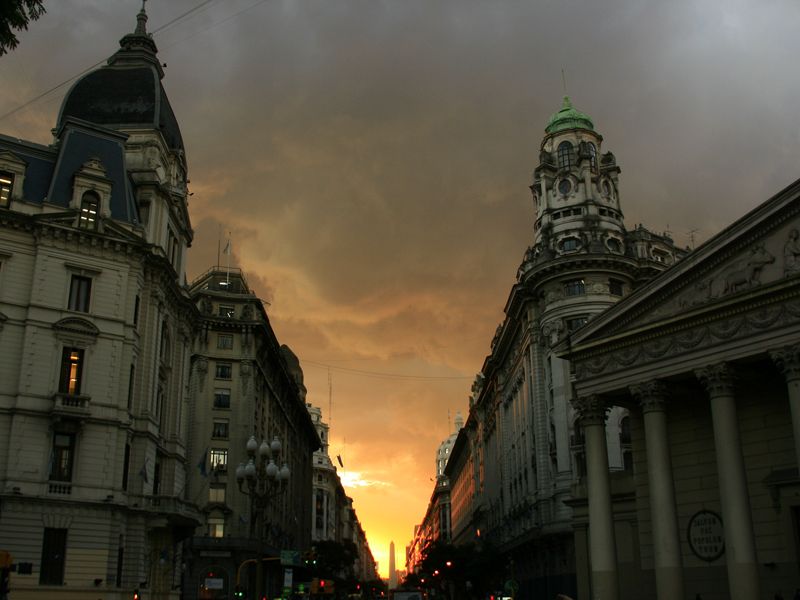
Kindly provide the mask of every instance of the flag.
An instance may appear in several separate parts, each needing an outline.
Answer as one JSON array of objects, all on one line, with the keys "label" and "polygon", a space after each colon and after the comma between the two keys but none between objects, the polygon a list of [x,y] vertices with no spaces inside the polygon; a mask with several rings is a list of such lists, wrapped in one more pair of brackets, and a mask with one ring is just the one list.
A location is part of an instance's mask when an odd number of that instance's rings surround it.
[{"label": "flag", "polygon": [[342,455],[337,455],[336,457],[339,464],[342,469],[344,467],[343,462],[341,456]]},{"label": "flag", "polygon": [[149,483],[148,471],[147,466],[148,458],[145,458],[144,464],[143,465],[139,472],[139,475],[145,483]]},{"label": "flag", "polygon": [[232,251],[231,246],[231,242],[230,238],[226,241],[226,245],[223,251],[223,254],[230,255]]},{"label": "flag", "polygon": [[197,469],[198,467],[201,477],[208,477],[207,464],[206,460],[208,453],[208,446],[204,451],[200,460],[197,464]]}]

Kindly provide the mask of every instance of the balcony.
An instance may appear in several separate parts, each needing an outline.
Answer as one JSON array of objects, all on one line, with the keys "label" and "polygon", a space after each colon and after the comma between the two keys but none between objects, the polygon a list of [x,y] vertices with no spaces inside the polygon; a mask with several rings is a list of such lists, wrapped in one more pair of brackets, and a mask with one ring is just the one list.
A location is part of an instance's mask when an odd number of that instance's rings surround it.
[{"label": "balcony", "polygon": [[53,406],[51,410],[51,416],[57,419],[77,419],[82,420],[91,415],[90,396],[82,395],[74,395],[63,393],[56,393],[53,397]]},{"label": "balcony", "polygon": [[162,495],[140,495],[128,494],[128,507],[138,509],[151,513],[154,518],[149,524],[150,528],[171,526],[189,528],[189,535],[201,521],[200,513],[195,505],[178,497]]}]

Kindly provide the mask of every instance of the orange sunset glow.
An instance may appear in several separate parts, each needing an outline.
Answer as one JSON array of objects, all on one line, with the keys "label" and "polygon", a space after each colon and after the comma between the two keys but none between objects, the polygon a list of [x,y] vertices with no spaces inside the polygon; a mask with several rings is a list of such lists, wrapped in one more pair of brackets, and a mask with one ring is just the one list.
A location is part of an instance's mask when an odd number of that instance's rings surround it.
[{"label": "orange sunset glow", "polygon": [[[800,84],[793,76],[798,39],[779,49],[757,42],[791,26],[774,5],[668,3],[616,0],[611,3],[423,0],[149,0],[146,7],[165,70],[164,84],[182,130],[189,169],[189,208],[194,234],[188,265],[189,281],[220,261],[219,247],[232,240],[231,267],[240,267],[265,306],[278,339],[299,357],[310,401],[330,425],[330,453],[356,509],[382,576],[388,577],[389,543],[395,541],[398,568],[404,568],[404,549],[425,512],[433,487],[437,446],[452,432],[456,412],[468,415],[470,388],[483,363],[521,260],[532,239],[531,177],[548,117],[559,108],[565,85],[576,106],[590,114],[621,167],[621,200],[629,227],[644,221],[655,231],[670,231],[680,247],[699,243],[795,177],[797,131],[785,124],[794,119]],[[133,25],[142,0],[62,0],[46,3],[47,13],[20,35],[20,47],[0,60],[0,132],[46,144],[71,76],[107,59]],[[174,17],[202,4],[190,17],[170,25]],[[724,206],[706,203],[711,197],[728,199]]]}]

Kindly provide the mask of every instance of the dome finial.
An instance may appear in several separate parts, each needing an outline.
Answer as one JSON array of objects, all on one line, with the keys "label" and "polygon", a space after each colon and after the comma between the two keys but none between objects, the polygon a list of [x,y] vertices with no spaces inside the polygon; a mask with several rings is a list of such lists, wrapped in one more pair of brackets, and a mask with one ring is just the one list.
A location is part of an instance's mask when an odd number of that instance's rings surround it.
[{"label": "dome finial", "polygon": [[137,15],[137,25],[134,33],[137,35],[147,35],[146,28],[146,23],[148,19],[145,8],[146,0],[142,0],[142,7],[140,11]]}]

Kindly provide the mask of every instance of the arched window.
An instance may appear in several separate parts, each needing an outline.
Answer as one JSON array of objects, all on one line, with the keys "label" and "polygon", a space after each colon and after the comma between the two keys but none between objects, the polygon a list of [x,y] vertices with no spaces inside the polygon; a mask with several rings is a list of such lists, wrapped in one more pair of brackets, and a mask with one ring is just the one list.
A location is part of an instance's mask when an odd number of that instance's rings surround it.
[{"label": "arched window", "polygon": [[588,146],[590,158],[590,164],[593,171],[597,171],[597,148],[592,142],[588,142]]},{"label": "arched window", "polygon": [[562,169],[571,167],[573,163],[573,145],[567,141],[563,141],[558,147],[557,154],[558,152],[558,167]]},{"label": "arched window", "polygon": [[79,224],[79,228],[92,229],[97,229],[97,217],[100,203],[100,199],[97,193],[93,191],[88,191],[83,194],[81,201]]}]

